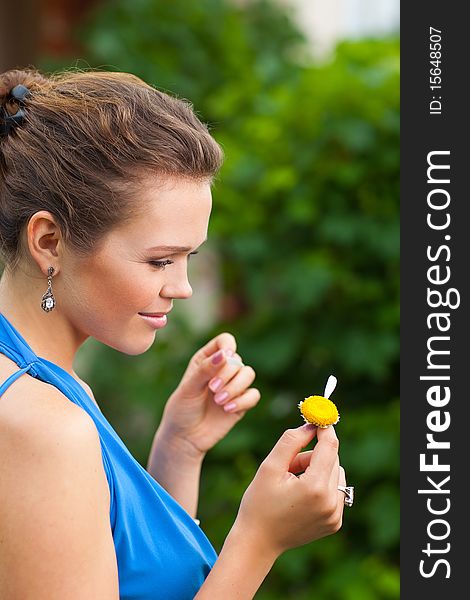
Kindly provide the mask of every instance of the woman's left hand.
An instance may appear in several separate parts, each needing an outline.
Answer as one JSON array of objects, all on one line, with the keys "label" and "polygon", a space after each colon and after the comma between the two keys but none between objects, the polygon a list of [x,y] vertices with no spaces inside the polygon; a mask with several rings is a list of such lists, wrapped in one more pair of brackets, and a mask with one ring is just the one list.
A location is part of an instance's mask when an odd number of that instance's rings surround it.
[{"label": "woman's left hand", "polygon": [[236,340],[230,333],[222,333],[211,340],[192,357],[180,383],[166,404],[158,433],[173,441],[178,440],[190,445],[194,451],[202,456],[228,433],[250,408],[254,407],[260,399],[260,393],[256,388],[250,387],[256,375],[252,367],[243,364],[241,358],[236,352]]}]

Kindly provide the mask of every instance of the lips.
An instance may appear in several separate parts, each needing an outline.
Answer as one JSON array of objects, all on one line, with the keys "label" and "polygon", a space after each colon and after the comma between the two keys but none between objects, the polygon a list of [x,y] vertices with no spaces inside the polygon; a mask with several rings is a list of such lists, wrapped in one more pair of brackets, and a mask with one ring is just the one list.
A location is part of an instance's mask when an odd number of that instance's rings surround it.
[{"label": "lips", "polygon": [[159,329],[166,326],[167,322],[167,317],[166,313],[138,313],[151,327],[155,329]]},{"label": "lips", "polygon": [[166,315],[170,312],[171,308],[170,310],[165,312],[151,313],[146,313],[140,312],[137,314],[143,315],[141,316],[158,317],[162,317]]}]

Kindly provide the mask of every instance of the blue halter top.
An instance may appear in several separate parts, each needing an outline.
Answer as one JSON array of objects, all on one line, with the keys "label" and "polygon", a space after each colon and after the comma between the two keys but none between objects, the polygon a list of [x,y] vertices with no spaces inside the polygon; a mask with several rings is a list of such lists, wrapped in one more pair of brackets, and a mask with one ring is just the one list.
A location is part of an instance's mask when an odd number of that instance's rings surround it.
[{"label": "blue halter top", "polygon": [[120,599],[125,600],[192,600],[208,574],[217,557],[215,550],[201,529],[187,512],[140,464],[131,454],[98,407],[75,378],[62,368],[47,360],[36,355],[21,335],[0,312],[0,351],[17,364],[19,369],[0,385],[0,398],[8,386],[25,372],[34,377],[55,386],[71,401],[85,410],[95,423],[100,438],[103,463],[110,490],[110,519],[118,566]]}]

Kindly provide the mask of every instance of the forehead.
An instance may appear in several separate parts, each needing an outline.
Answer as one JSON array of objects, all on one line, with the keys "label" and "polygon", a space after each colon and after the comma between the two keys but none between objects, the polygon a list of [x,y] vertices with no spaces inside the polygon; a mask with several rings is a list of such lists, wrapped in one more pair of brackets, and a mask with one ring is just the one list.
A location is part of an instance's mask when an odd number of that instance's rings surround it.
[{"label": "forehead", "polygon": [[135,192],[135,201],[138,208],[132,220],[120,227],[115,232],[117,236],[140,246],[150,247],[158,245],[175,245],[195,247],[200,244],[207,236],[207,231],[212,202],[210,183],[206,181],[199,181],[180,179],[169,179],[164,182],[147,180],[140,190]]}]

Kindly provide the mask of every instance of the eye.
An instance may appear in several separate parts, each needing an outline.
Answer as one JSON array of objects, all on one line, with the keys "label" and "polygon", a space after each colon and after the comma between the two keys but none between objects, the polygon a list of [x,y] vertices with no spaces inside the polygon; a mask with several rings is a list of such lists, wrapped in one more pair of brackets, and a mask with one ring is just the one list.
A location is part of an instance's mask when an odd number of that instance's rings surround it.
[{"label": "eye", "polygon": [[167,259],[167,260],[148,261],[150,262],[148,263],[155,267],[163,270],[167,265],[173,264],[173,261]]},{"label": "eye", "polygon": [[[149,264],[159,269],[163,270],[166,266],[174,263],[174,261],[167,259],[163,259],[165,260],[161,260],[149,261]],[[198,251],[193,251],[195,252],[191,252],[188,256],[188,260],[190,259],[191,255],[195,255],[198,254]]]}]

